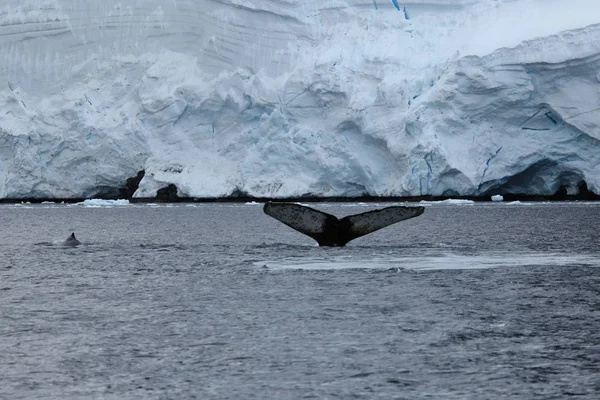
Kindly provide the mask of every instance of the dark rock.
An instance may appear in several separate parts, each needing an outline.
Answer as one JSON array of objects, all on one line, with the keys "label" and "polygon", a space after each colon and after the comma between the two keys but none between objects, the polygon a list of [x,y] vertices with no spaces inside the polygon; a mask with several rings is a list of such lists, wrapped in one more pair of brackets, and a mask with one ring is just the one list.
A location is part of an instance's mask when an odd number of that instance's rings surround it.
[{"label": "dark rock", "polygon": [[250,197],[248,193],[245,192],[236,187],[232,192],[229,197],[234,198],[245,199]]},{"label": "dark rock", "polygon": [[138,189],[139,185],[145,174],[145,170],[140,170],[135,177],[128,178],[125,186],[119,189],[120,198],[127,199],[131,199],[136,190]]},{"label": "dark rock", "polygon": [[176,202],[180,200],[177,194],[178,191],[176,185],[172,184],[167,185],[169,186],[157,190],[156,199],[156,201],[165,202]]},{"label": "dark rock", "polygon": [[551,197],[552,200],[567,200],[568,198],[568,193],[567,188],[565,185],[561,185],[559,188]]},{"label": "dark rock", "polygon": [[577,194],[578,199],[583,200],[598,200],[599,196],[594,193],[595,192],[590,191],[588,187],[586,182],[583,179],[578,185],[578,196]]}]

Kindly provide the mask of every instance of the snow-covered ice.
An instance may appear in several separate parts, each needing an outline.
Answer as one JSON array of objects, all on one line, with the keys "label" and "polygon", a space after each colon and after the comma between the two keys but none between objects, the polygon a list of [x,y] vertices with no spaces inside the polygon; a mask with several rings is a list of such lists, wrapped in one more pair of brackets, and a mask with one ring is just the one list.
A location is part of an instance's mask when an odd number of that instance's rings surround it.
[{"label": "snow-covered ice", "polygon": [[475,201],[466,199],[453,199],[451,198],[449,199],[437,201],[425,201],[427,200],[420,201],[420,204],[425,205],[435,205],[439,204],[444,205],[471,205],[475,204]]},{"label": "snow-covered ice", "polygon": [[504,198],[502,195],[492,195],[491,198],[492,201],[495,202],[501,202],[505,199]]},{"label": "snow-covered ice", "polygon": [[600,4],[597,0],[415,0],[403,2],[376,0],[182,0],[167,2],[156,0],[3,0],[0,13],[0,198],[86,198],[119,195],[118,188],[141,170],[146,171],[135,197],[152,197],[163,187],[174,183],[180,197],[220,197],[242,192],[257,197],[328,196],[502,195],[507,193],[552,194],[562,185],[575,194],[582,180],[597,194],[600,190]]},{"label": "snow-covered ice", "polygon": [[76,203],[88,207],[108,207],[119,206],[130,205],[130,201],[122,199],[116,200],[91,199],[87,199],[80,203]]}]

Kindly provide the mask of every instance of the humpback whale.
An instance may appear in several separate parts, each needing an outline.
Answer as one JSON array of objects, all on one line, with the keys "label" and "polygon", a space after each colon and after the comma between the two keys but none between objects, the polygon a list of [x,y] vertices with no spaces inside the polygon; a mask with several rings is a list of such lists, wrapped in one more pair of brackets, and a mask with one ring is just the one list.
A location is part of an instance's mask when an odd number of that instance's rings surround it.
[{"label": "humpback whale", "polygon": [[330,214],[302,205],[290,203],[267,202],[262,210],[268,215],[278,220],[288,226],[316,240],[320,246],[344,246],[350,241],[395,223],[421,215],[424,211],[424,207],[393,206],[348,216],[340,219]]},{"label": "humpback whale", "polygon": [[72,246],[72,247],[76,246],[80,244],[80,241],[76,239],[75,235],[76,234],[72,233],[71,234],[63,243],[64,246]]}]

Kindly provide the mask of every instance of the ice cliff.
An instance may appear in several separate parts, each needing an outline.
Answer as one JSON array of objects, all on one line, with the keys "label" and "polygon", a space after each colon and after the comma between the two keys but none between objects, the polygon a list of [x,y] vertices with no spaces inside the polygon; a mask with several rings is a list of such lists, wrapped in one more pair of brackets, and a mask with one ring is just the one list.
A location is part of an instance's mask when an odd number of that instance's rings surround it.
[{"label": "ice cliff", "polygon": [[240,193],[261,197],[315,196],[347,196],[484,195],[514,193],[552,194],[562,186],[572,193],[583,180],[592,191],[600,194],[600,3],[596,0],[278,0],[4,0],[0,6],[0,198],[55,198],[113,196],[129,177],[146,171],[135,197],[153,197],[160,188],[174,184],[180,197],[217,197]]}]

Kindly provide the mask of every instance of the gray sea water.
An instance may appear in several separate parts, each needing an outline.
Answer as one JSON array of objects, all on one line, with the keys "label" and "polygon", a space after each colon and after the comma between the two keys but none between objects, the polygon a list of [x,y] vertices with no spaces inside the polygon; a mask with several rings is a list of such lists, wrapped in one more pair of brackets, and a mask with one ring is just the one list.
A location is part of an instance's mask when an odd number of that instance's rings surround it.
[{"label": "gray sea water", "polygon": [[[421,217],[400,223],[351,242],[344,248],[319,248],[311,240],[263,214],[261,204],[134,205],[110,207],[85,207],[81,205],[1,205],[0,215],[0,399],[562,399],[573,396],[590,399],[600,398],[600,203],[542,203],[453,205],[432,203]],[[315,208],[341,216],[390,204],[313,204]],[[83,245],[70,249],[59,245],[73,231]]]}]

